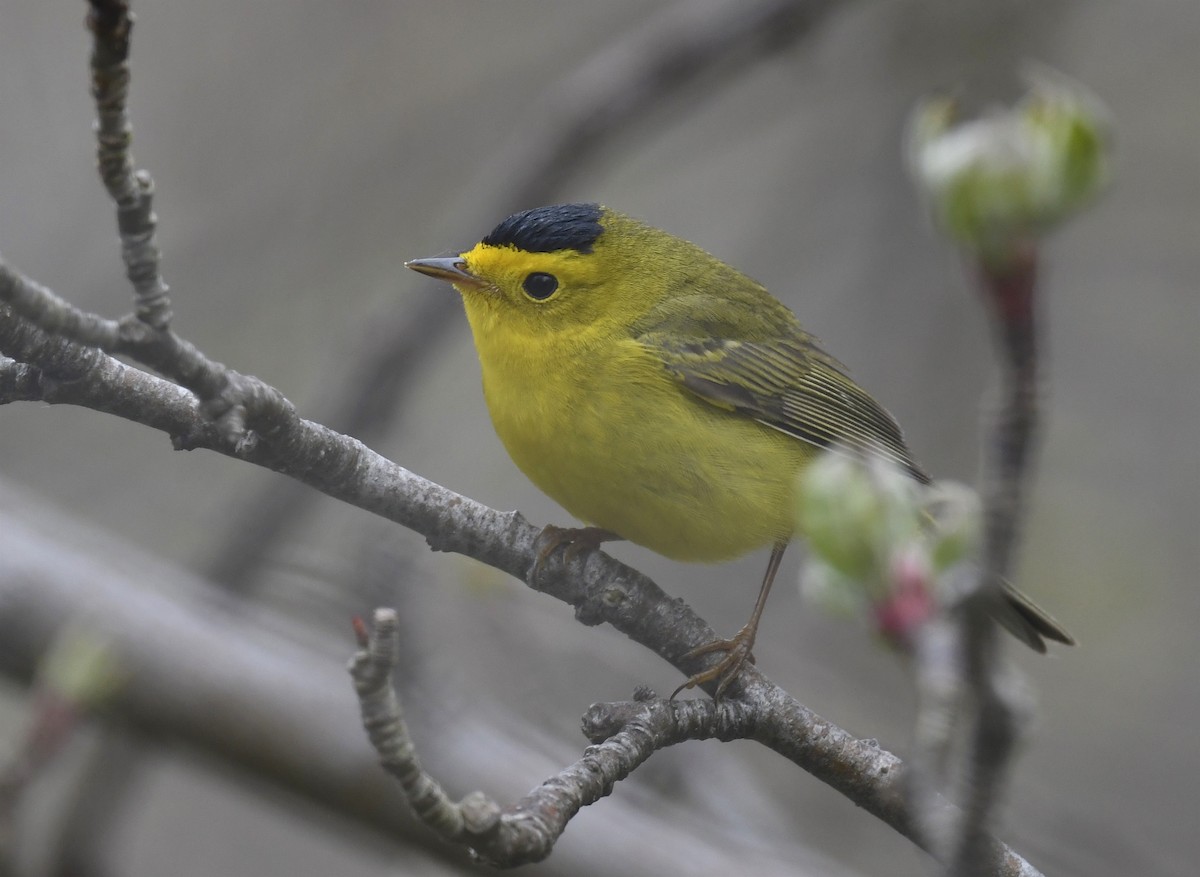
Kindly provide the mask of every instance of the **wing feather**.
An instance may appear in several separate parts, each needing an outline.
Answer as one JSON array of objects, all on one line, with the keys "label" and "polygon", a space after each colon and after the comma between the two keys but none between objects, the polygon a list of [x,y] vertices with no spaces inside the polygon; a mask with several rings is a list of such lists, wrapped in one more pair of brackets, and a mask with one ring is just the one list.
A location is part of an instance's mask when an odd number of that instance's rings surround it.
[{"label": "wing feather", "polygon": [[911,457],[898,424],[876,401],[849,378],[843,366],[819,348],[814,340],[797,329],[786,337],[763,342],[715,338],[680,338],[676,333],[651,331],[640,336],[637,341],[661,360],[665,368],[692,393],[711,404],[750,417],[774,429],[819,447],[848,449],[862,455],[879,454],[901,466],[922,482],[930,480]]}]

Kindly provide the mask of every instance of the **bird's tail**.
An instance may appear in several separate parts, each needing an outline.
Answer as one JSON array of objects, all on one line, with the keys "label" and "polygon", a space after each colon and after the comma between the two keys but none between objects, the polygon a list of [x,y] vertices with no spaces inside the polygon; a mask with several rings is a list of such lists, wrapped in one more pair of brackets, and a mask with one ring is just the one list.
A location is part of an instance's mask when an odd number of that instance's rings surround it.
[{"label": "bird's tail", "polygon": [[1007,582],[1004,585],[1004,603],[995,613],[996,620],[1018,639],[1039,653],[1045,653],[1047,649],[1045,640],[1050,640],[1068,645],[1074,645],[1075,641],[1071,634],[1055,619],[1026,595]]}]

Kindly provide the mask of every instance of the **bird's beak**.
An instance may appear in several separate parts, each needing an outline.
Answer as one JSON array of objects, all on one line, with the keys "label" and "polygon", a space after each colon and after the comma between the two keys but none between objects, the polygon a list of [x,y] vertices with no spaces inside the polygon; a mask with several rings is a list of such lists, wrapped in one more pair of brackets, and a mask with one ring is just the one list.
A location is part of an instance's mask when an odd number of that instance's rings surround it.
[{"label": "bird's beak", "polygon": [[417,259],[405,262],[405,267],[431,277],[458,285],[473,287],[481,287],[486,285],[484,281],[469,272],[466,263],[460,256],[452,257]]}]

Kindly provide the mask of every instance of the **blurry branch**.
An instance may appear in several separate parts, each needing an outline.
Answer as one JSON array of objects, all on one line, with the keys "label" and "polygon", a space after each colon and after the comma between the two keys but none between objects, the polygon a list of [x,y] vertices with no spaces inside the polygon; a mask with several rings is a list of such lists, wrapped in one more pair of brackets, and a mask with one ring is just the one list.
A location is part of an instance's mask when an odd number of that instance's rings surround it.
[{"label": "blurry branch", "polygon": [[954,877],[979,874],[989,856],[988,839],[1018,737],[1022,708],[1020,689],[1000,653],[993,616],[1003,610],[1004,590],[1022,518],[1038,417],[1037,283],[1038,241],[1045,233],[1089,203],[1109,180],[1110,130],[1108,112],[1084,88],[1047,69],[1030,71],[1030,92],[1016,107],[961,124],[951,100],[929,101],[914,116],[910,153],[913,170],[941,228],[963,248],[972,264],[993,324],[1001,360],[1002,402],[986,435],[982,488],[983,526],[980,570],[963,586],[958,627],[940,628],[920,653],[918,668],[923,693],[916,762],[923,769],[914,780],[919,785],[943,780],[954,728],[969,709],[970,726],[962,779],[964,807],[961,821],[948,827],[934,813],[918,812],[927,836]]},{"label": "blurry branch", "polygon": [[[1014,280],[1027,306],[999,317],[995,327],[1004,339],[1001,350],[1004,385],[1002,406],[988,432],[989,447],[985,447],[982,492],[984,515],[982,563],[963,604],[960,657],[962,676],[973,699],[975,712],[963,779],[964,812],[957,837],[952,837],[946,872],[950,877],[966,877],[978,873],[986,856],[987,835],[994,825],[1021,729],[1024,709],[1022,686],[1012,684],[1014,670],[1006,666],[999,647],[992,608],[1003,604],[1002,586],[1009,569],[1019,523],[1024,513],[1023,499],[1038,412],[1036,344],[1033,315],[1035,257],[1032,246],[1022,246],[1012,269],[1002,269],[1000,276],[981,264],[985,295]],[[940,676],[945,670],[933,664],[931,673]],[[936,743],[949,748],[949,739]]]},{"label": "blurry branch", "polygon": [[[138,744],[181,745],[217,763],[300,796],[335,815],[377,830],[389,839],[420,846],[441,857],[451,851],[415,820],[363,733],[343,667],[300,629],[233,616],[212,603],[213,585],[106,533],[77,523],[60,510],[0,479],[0,674],[27,683],[63,631],[80,630],[103,639],[116,667],[118,685],[106,692],[99,705],[100,716],[134,733]],[[589,877],[616,873],[652,877],[677,870],[679,849],[685,849],[730,874],[743,867],[764,877],[795,875],[799,863],[809,862],[810,873],[841,874],[836,865],[809,852],[797,841],[762,850],[727,833],[698,833],[672,801],[657,797],[595,812],[588,828],[603,837],[621,836],[598,862],[589,843],[559,849],[547,873]],[[481,704],[477,713],[456,715],[453,733],[438,732],[431,756],[452,783],[484,782],[505,787],[521,782],[512,765],[545,762],[545,737],[517,715],[493,715]],[[510,757],[499,761],[482,750],[505,752]]]},{"label": "blurry branch", "polygon": [[499,204],[500,213],[541,204],[571,176],[634,125],[678,99],[686,89],[707,78],[727,87],[732,75],[757,66],[774,54],[789,49],[846,0],[684,0],[662,11],[627,36],[602,49],[541,99],[533,109],[539,121],[533,136],[522,135],[499,152],[494,164],[478,175],[480,179],[513,175],[513,168],[519,169]]},{"label": "blurry branch", "polygon": [[89,711],[103,704],[120,685],[120,674],[110,645],[101,634],[82,623],[62,625],[39,660],[32,688],[34,698],[32,719],[21,744],[0,770],[0,875],[18,874],[17,814],[25,793],[69,743],[75,730]]},{"label": "blurry branch", "polygon": [[[47,840],[48,860],[45,877],[115,877],[124,873],[120,866],[125,823],[130,813],[129,806],[143,795],[142,772],[130,767],[139,763],[151,743],[128,724],[120,720],[104,723],[100,729],[100,738],[74,776],[69,802],[56,815],[57,819]],[[110,708],[106,713],[110,716],[117,713]]]},{"label": "blurry branch", "polygon": [[[648,118],[659,118],[689,88],[705,80],[727,87],[735,75],[794,45],[843,0],[681,0],[653,16],[630,33],[601,48],[532,104],[530,115],[537,123],[523,126],[463,190],[471,193],[471,204],[449,223],[460,241],[474,241],[499,218],[517,210],[551,202],[568,178],[584,169],[618,139]],[[460,311],[457,299],[438,287],[437,292],[366,317],[353,336],[365,340],[342,375],[313,407],[320,421],[369,443],[377,441],[403,406],[402,396],[411,386],[410,373],[437,344]],[[279,481],[240,504],[218,544],[204,551],[206,575],[236,591],[245,590],[281,541],[311,505],[313,495],[289,481]]]},{"label": "blurry branch", "polygon": [[25,363],[16,362],[6,357],[0,356],[0,402],[32,401],[41,397],[42,391],[40,387],[42,376],[40,370]]}]

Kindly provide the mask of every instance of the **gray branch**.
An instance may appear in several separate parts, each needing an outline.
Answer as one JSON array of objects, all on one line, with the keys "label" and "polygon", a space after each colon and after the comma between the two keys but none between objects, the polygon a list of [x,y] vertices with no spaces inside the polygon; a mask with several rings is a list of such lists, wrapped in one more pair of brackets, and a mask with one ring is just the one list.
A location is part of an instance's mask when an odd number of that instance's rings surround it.
[{"label": "gray branch", "polygon": [[1009,574],[1021,521],[1038,416],[1038,362],[1035,318],[1037,265],[1037,245],[1031,241],[1002,269],[979,262],[981,289],[992,311],[999,342],[1004,389],[1002,404],[987,434],[982,492],[984,515],[983,554],[978,586],[966,602],[964,619],[965,673],[977,705],[968,753],[963,824],[949,864],[950,874],[967,876],[978,872],[988,858],[988,839],[1026,713],[1021,688],[1000,652],[992,607],[1002,604],[1003,581]]},{"label": "gray branch", "polygon": [[159,252],[155,237],[156,219],[152,209],[153,183],[148,173],[135,169],[129,149],[132,131],[126,110],[129,82],[128,54],[132,21],[126,0],[91,0],[87,23],[94,36],[92,59],[93,93],[97,108],[98,165],[103,183],[116,204],[123,255],[135,293],[135,314],[113,321],[78,310],[47,289],[0,263],[0,299],[15,313],[47,332],[113,354],[128,355],[194,393],[227,441],[250,446],[258,439],[252,432],[296,417],[285,397],[255,378],[241,375],[212,360],[169,328],[171,314],[167,288],[159,272]]},{"label": "gray branch", "polygon": [[[462,858],[415,820],[391,777],[382,770],[356,716],[355,700],[340,662],[330,657],[330,647],[284,616],[266,624],[223,610],[218,589],[191,573],[79,521],[0,478],[0,675],[25,684],[63,624],[83,624],[112,642],[123,683],[105,703],[102,716],[139,737],[139,746],[192,750],[261,781],[259,788],[280,787],[331,813],[458,864]],[[598,862],[587,843],[559,848],[547,873],[587,877],[618,873],[638,877],[656,877],[677,868],[679,849],[688,848],[717,874],[741,869],[767,877],[803,874],[849,877],[848,871],[793,839],[779,838],[768,848],[758,839],[696,833],[683,808],[664,795],[645,790],[618,807],[592,813],[589,829],[601,837],[620,836],[623,841]],[[481,700],[455,716],[455,733],[439,735],[427,752],[450,783],[510,785],[521,780],[511,765],[543,761],[544,735],[519,714]],[[492,750],[512,754],[511,763],[489,756]],[[410,695],[419,709],[424,704],[418,691]]]},{"label": "gray branch", "polygon": [[0,357],[0,405],[18,401],[35,401],[42,398],[43,392],[41,385],[42,375],[41,370],[24,363],[16,362],[5,357]]},{"label": "gray branch", "polygon": [[96,136],[98,166],[102,182],[117,208],[118,228],[126,270],[135,292],[135,320],[156,331],[168,330],[172,315],[168,289],[160,273],[160,253],[155,235],[157,221],[153,209],[154,184],[149,172],[135,168],[130,149],[132,129],[126,110],[131,73],[128,66],[129,44],[133,22],[126,0],[89,0],[90,8],[87,22],[94,38],[91,60],[93,97],[97,108]]},{"label": "gray branch", "polygon": [[364,727],[385,768],[396,777],[415,813],[445,840],[465,846],[493,866],[506,868],[539,861],[547,857],[572,818],[583,808],[610,794],[615,783],[627,777],[657,750],[688,740],[747,738],[756,721],[748,705],[729,699],[719,705],[709,700],[676,701],[659,699],[649,690],[638,691],[633,702],[594,705],[583,718],[583,732],[593,743],[582,757],[512,805],[502,806],[479,791],[468,794],[461,802],[453,802],[421,766],[395,691],[393,673],[398,667],[400,649],[398,620],[394,609],[378,609],[367,641],[351,662],[350,670],[360,702]]},{"label": "gray branch", "polygon": [[[944,864],[948,877],[966,877],[983,872],[993,854],[991,834],[1020,734],[1032,711],[1023,681],[1003,657],[995,619],[999,613],[1015,611],[1005,605],[1004,588],[1024,511],[1024,497],[1037,419],[1037,351],[1035,326],[1036,248],[1032,242],[1014,252],[1012,261],[998,267],[981,259],[977,265],[982,292],[992,313],[994,330],[998,336],[1004,385],[1002,404],[985,433],[984,474],[981,492],[984,512],[982,557],[978,567],[963,567],[948,589],[960,597],[948,617],[926,627],[916,645],[916,675],[920,698],[910,794],[922,837]],[[966,738],[959,781],[963,812],[949,817],[934,791],[951,784],[951,749],[960,730]]]}]

